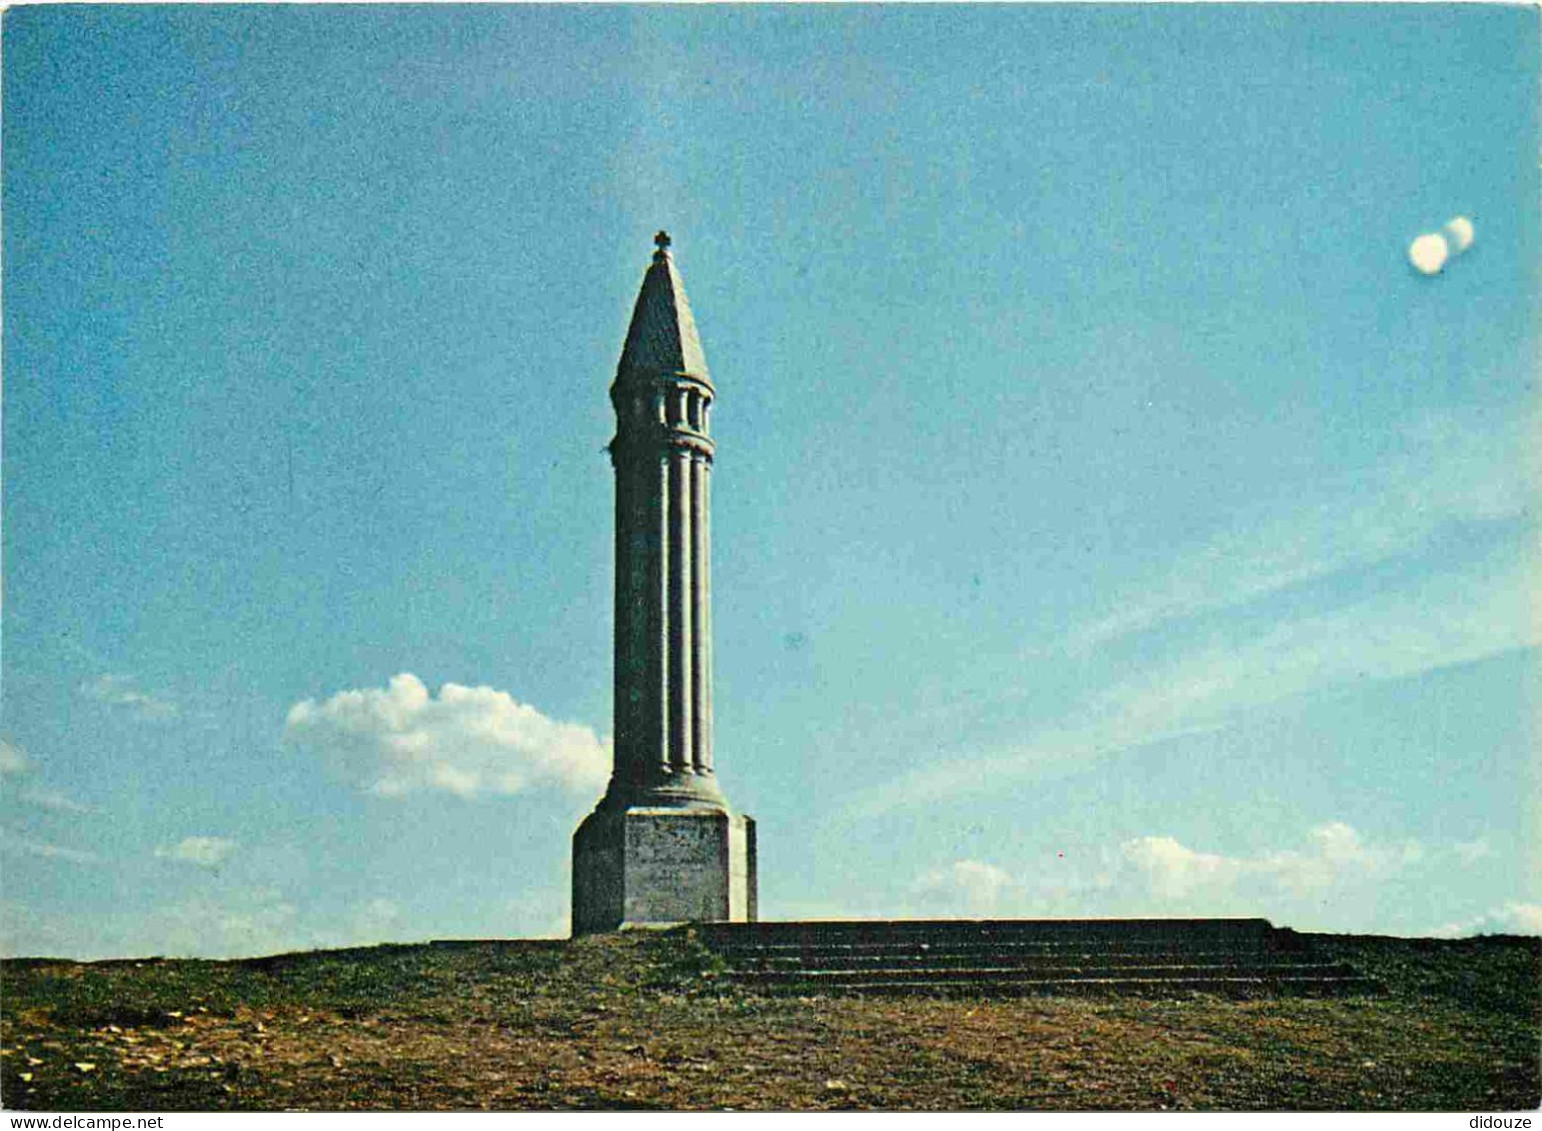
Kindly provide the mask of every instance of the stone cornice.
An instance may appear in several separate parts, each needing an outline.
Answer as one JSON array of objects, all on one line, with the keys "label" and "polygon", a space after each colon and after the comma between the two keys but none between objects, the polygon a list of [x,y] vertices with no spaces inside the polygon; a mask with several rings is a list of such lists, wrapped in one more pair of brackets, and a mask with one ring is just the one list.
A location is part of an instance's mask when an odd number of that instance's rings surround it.
[{"label": "stone cornice", "polygon": [[655,388],[664,391],[684,389],[695,389],[705,394],[709,400],[715,399],[715,386],[709,378],[704,375],[681,371],[666,373],[655,373],[634,370],[619,373],[609,389],[613,404],[619,392],[631,393],[639,389]]},{"label": "stone cornice", "polygon": [[641,432],[618,432],[607,447],[614,461],[619,458],[641,459],[654,455],[662,456],[672,451],[689,450],[710,463],[715,453],[715,444],[711,438],[703,434],[656,425]]}]

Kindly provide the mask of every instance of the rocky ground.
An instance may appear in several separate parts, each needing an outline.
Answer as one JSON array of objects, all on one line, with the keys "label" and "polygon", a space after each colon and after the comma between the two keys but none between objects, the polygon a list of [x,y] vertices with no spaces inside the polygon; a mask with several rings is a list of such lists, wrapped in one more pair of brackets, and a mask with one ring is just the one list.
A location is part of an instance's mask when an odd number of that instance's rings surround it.
[{"label": "rocky ground", "polygon": [[1384,981],[1386,994],[1353,998],[1232,1001],[1208,997],[974,999],[759,997],[723,983],[718,961],[681,931],[553,942],[435,944],[299,954],[239,962],[157,960],[85,964],[45,959],[12,960],[1,965],[0,1102],[9,1110],[667,1109],[1422,1110],[1498,1111],[1536,1108],[1542,1100],[1542,940],[1510,937],[1449,941],[1312,936],[1315,946]]}]

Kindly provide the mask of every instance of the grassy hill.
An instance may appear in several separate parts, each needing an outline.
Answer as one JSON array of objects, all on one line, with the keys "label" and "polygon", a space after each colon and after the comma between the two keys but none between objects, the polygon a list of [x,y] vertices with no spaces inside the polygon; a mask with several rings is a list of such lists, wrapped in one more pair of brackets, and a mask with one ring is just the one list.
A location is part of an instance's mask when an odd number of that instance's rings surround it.
[{"label": "grassy hill", "polygon": [[1387,993],[1367,997],[1236,1001],[1210,997],[977,999],[760,997],[723,982],[719,962],[683,930],[579,940],[445,943],[303,953],[247,961],[148,960],[89,963],[24,958],[1,964],[0,1101],[10,1110],[648,1109],[761,1109],[1516,1110],[1542,1103],[1542,940],[1507,936],[1451,941],[1310,935],[1315,947],[1384,982]]}]

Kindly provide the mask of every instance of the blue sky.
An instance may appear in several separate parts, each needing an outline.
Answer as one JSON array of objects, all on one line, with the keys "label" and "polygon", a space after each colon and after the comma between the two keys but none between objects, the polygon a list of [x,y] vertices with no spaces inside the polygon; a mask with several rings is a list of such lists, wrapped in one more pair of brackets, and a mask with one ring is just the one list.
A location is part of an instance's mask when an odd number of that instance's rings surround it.
[{"label": "blue sky", "polygon": [[[1538,46],[1536,13],[1521,7],[21,7],[4,13],[4,608],[0,924],[9,953],[231,955],[370,941],[566,932],[569,836],[604,787],[610,722],[610,382],[655,229],[670,229],[718,388],[714,523],[717,762],[731,802],[758,819],[764,916],[1261,914],[1298,929],[1409,934],[1542,931],[1537,712]],[[1410,264],[1411,242],[1462,215],[1476,238],[1433,275]]]}]

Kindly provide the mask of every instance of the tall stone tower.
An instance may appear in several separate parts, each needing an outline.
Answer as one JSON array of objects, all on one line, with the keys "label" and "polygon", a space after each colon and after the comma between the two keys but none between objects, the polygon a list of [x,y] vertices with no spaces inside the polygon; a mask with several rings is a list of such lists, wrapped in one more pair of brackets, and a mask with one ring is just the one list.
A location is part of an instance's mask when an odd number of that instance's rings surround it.
[{"label": "tall stone tower", "polygon": [[687,921],[754,921],[757,916],[755,827],[752,818],[731,813],[713,770],[709,488],[714,449],[707,425],[715,391],[667,234],[661,231],[637,300],[610,396],[618,425],[609,449],[615,474],[614,768],[607,792],[573,837],[573,934],[616,929],[624,924]]}]

